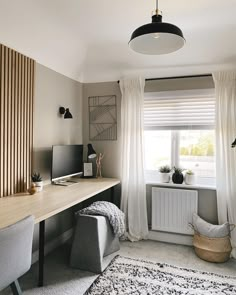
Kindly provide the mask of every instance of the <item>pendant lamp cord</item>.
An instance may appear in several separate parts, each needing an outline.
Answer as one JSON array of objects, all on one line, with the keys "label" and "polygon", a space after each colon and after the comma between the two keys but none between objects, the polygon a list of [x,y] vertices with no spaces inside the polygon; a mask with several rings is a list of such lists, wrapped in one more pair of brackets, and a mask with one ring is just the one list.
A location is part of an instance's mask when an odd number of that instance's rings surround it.
[{"label": "pendant lamp cord", "polygon": [[158,9],[158,0],[156,0],[156,9]]}]

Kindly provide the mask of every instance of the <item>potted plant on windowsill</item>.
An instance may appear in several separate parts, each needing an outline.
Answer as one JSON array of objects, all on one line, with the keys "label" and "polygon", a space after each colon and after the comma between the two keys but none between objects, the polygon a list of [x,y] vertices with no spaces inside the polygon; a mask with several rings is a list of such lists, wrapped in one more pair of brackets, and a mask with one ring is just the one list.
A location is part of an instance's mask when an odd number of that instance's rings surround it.
[{"label": "potted plant on windowsill", "polygon": [[172,176],[172,179],[173,183],[178,184],[182,184],[184,179],[183,172],[182,174],[183,169],[175,167],[173,167],[174,172]]},{"label": "potted plant on windowsill", "polygon": [[162,166],[159,168],[160,182],[165,183],[169,183],[170,179],[170,175],[171,169],[168,165],[164,165],[166,166]]},{"label": "potted plant on windowsill", "polygon": [[195,175],[193,171],[191,170],[187,170],[185,176],[185,183],[188,185],[193,185],[195,182]]},{"label": "potted plant on windowsill", "polygon": [[37,192],[39,192],[43,190],[43,184],[42,177],[38,171],[38,173],[34,172],[31,176],[32,183],[34,183],[36,188]]}]

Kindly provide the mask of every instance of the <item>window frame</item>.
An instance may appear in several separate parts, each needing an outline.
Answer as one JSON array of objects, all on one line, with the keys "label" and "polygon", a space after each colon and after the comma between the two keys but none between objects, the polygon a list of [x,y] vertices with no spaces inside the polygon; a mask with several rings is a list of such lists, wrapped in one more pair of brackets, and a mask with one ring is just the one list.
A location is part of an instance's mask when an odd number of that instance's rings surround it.
[{"label": "window frame", "polygon": [[[171,145],[170,150],[171,150],[170,155],[170,164],[173,169],[174,165],[176,167],[180,167],[180,131],[182,130],[168,130],[171,132],[171,136],[170,145]],[[199,185],[216,187],[216,176],[203,176],[199,175],[198,174],[196,183]],[[155,179],[155,181],[159,180],[159,172],[158,168],[153,170],[150,170],[145,168],[145,174],[146,180],[148,183]],[[145,160],[146,156],[144,153],[144,158]],[[147,131],[151,131],[149,130],[144,130],[144,132]],[[207,130],[212,130],[210,129],[204,129]],[[215,166],[215,162],[214,160],[214,164]],[[144,151],[145,153],[145,148]]]},{"label": "window frame", "polygon": [[[214,124],[207,124],[203,125],[199,124],[194,125],[170,126],[171,125],[163,126],[157,126],[153,125],[154,126],[144,125],[144,131],[167,130],[171,131],[171,150],[170,159],[171,167],[179,167],[180,161],[180,130],[215,130]],[[157,92],[146,92],[144,95],[144,100],[150,101],[151,100],[155,101],[155,96],[157,100],[158,99],[165,97],[169,98],[177,96],[179,99],[183,94],[183,99],[194,97],[201,97],[206,95],[206,98],[215,96],[214,89],[210,88],[206,89],[182,90],[173,91]],[[212,177],[198,176],[198,183],[202,184],[201,183],[209,185],[215,185],[215,176]],[[145,172],[150,172],[153,174],[157,174],[158,170],[149,170],[145,169]],[[144,104],[144,114],[145,112],[145,102]],[[148,104],[147,107],[148,109]],[[144,122],[145,124],[145,119]]]}]

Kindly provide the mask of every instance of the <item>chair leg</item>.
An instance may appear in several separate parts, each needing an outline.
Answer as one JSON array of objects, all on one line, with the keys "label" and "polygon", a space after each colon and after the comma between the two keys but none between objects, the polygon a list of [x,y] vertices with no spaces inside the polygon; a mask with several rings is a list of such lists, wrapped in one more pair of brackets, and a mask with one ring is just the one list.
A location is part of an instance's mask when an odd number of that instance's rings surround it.
[{"label": "chair leg", "polygon": [[18,280],[15,281],[10,285],[13,295],[22,295],[22,293]]}]

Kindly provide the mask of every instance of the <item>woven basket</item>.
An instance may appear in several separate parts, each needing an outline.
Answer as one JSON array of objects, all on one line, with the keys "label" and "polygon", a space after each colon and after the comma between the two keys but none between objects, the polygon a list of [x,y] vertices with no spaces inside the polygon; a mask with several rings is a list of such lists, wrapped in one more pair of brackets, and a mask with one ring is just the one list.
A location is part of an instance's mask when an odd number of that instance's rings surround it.
[{"label": "woven basket", "polygon": [[232,250],[230,239],[230,237],[228,236],[221,238],[209,238],[201,235],[195,231],[193,239],[193,243],[195,250],[195,252],[199,258],[209,262],[213,262],[220,263],[225,262],[230,258],[230,254]]}]

